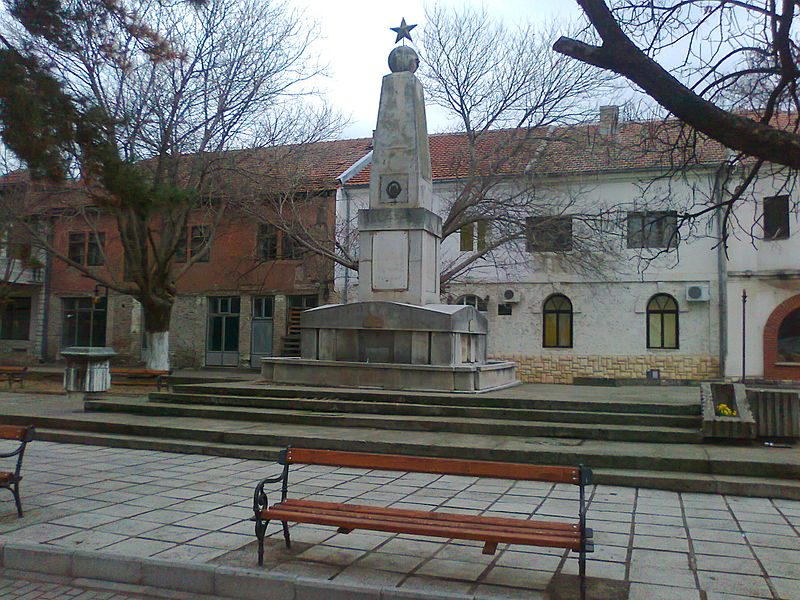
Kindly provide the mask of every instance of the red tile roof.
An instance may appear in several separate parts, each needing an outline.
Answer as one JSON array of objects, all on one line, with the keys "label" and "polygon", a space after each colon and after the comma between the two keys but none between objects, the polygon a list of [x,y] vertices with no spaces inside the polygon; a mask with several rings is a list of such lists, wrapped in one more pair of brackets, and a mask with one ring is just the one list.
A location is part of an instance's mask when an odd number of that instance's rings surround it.
[{"label": "red tile roof", "polygon": [[[597,123],[566,127],[519,129],[490,131],[483,134],[475,145],[475,160],[471,162],[467,135],[463,133],[434,134],[429,136],[432,172],[434,180],[468,177],[472,174],[486,176],[512,176],[531,171],[542,174],[559,175],[647,169],[662,169],[717,164],[726,157],[728,151],[716,142],[689,132],[677,120],[619,122],[613,134],[605,133]],[[365,185],[369,184],[370,170],[368,166],[349,181],[348,185]]]}]

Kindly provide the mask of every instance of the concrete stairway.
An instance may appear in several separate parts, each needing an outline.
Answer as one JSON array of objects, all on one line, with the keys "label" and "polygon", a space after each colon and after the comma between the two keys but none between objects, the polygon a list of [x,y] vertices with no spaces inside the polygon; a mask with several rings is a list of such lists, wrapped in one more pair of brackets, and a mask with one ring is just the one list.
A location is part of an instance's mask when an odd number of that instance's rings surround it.
[{"label": "concrete stairway", "polygon": [[16,419],[7,415],[0,418],[4,422],[34,422],[39,439],[252,458],[272,458],[286,445],[548,464],[587,464],[593,467],[598,483],[640,486],[687,491],[727,493],[800,499],[800,453],[794,449],[702,444],[698,402],[625,400],[608,395],[616,392],[598,389],[596,398],[575,400],[516,395],[509,389],[501,395],[445,395],[358,390],[315,390],[236,383],[176,386],[172,392],[152,393],[148,399],[112,398],[86,400],[84,413],[63,413]]}]

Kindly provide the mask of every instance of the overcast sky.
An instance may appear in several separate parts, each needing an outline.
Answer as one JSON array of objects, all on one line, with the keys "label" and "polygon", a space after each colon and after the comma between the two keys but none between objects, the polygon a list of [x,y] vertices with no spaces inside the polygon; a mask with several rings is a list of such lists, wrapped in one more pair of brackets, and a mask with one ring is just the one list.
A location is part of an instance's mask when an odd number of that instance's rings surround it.
[{"label": "overcast sky", "polygon": [[[394,46],[395,34],[389,29],[400,25],[401,18],[405,18],[408,24],[419,24],[412,33],[413,37],[424,28],[424,0],[407,0],[397,4],[374,0],[289,0],[291,5],[304,10],[308,17],[318,22],[323,37],[316,47],[323,61],[329,65],[330,77],[318,82],[318,86],[324,89],[331,104],[351,119],[351,123],[342,134],[341,138],[370,137],[375,126],[382,77],[388,73],[387,56]],[[487,6],[491,15],[511,25],[522,20],[545,21],[554,16],[572,21],[580,12],[574,0],[496,0],[484,3],[477,0],[450,1],[441,3],[460,6],[468,5]],[[431,132],[437,132],[447,127],[442,115],[428,105],[428,124]]]}]

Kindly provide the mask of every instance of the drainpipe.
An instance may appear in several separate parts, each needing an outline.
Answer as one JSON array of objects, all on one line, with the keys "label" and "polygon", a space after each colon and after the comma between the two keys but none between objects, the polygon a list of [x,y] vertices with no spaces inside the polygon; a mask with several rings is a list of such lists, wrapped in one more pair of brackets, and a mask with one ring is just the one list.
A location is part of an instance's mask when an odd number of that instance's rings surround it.
[{"label": "drainpipe", "polygon": [[[350,232],[351,206],[351,198],[349,193],[343,184],[340,189],[341,189],[345,202],[345,224],[344,235],[349,238]],[[350,269],[345,267],[344,268],[344,275],[343,294],[342,299],[345,304],[348,302],[348,298],[350,281]]]},{"label": "drainpipe", "polygon": [[[42,332],[39,356],[39,361],[42,363],[46,362],[49,349],[48,338],[49,340],[49,325],[50,309],[52,257],[49,250],[45,250],[44,273],[44,278],[42,290],[42,295],[43,307],[40,327]],[[52,221],[47,235],[48,239],[48,245],[52,245],[52,237],[53,225]]]},{"label": "drainpipe", "polygon": [[[722,242],[724,231],[724,212],[722,208],[718,208],[715,212],[715,218],[717,222],[717,231],[720,242],[717,247],[717,279],[718,287],[717,292],[718,298],[719,356],[720,374],[724,377],[726,370],[726,363],[728,344],[728,336],[727,327],[728,317],[727,312],[728,308],[727,297],[727,260]],[[728,168],[720,165],[715,174],[711,201],[718,203],[723,200],[724,181],[728,175]]]}]

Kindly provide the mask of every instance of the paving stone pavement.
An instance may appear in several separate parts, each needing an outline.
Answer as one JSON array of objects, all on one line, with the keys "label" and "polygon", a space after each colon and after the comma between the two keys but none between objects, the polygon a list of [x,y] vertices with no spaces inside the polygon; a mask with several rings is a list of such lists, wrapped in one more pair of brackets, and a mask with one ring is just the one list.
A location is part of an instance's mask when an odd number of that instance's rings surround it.
[{"label": "paving stone pavement", "polygon": [[163,600],[159,598],[137,594],[121,593],[67,582],[59,583],[51,581],[36,580],[28,578],[0,577],[0,600]]},{"label": "paving stone pavement", "polygon": [[[120,556],[162,559],[180,563],[257,568],[251,514],[252,494],[256,481],[279,471],[272,462],[65,444],[34,442],[29,446],[23,467],[23,518],[17,518],[10,497],[0,496],[0,542],[36,543],[38,548],[88,550]],[[793,501],[605,486],[595,486],[591,491],[588,519],[595,532],[595,550],[588,563],[588,575],[618,584],[627,591],[629,600],[739,600],[750,599],[800,600],[800,502]],[[337,533],[332,528],[292,525],[293,549],[285,550],[278,526],[271,525],[264,571],[345,585],[370,586],[420,592],[449,592],[479,598],[548,598],[547,590],[555,578],[575,575],[578,560],[561,549],[501,545],[496,555],[484,556],[478,543],[371,532]],[[291,470],[290,496],[428,510],[444,510],[495,516],[575,520],[578,492],[573,486],[463,477],[305,466]],[[1,579],[0,599],[29,599],[71,596],[2,595],[17,593]],[[96,597],[103,600],[136,598],[119,593]]]}]

